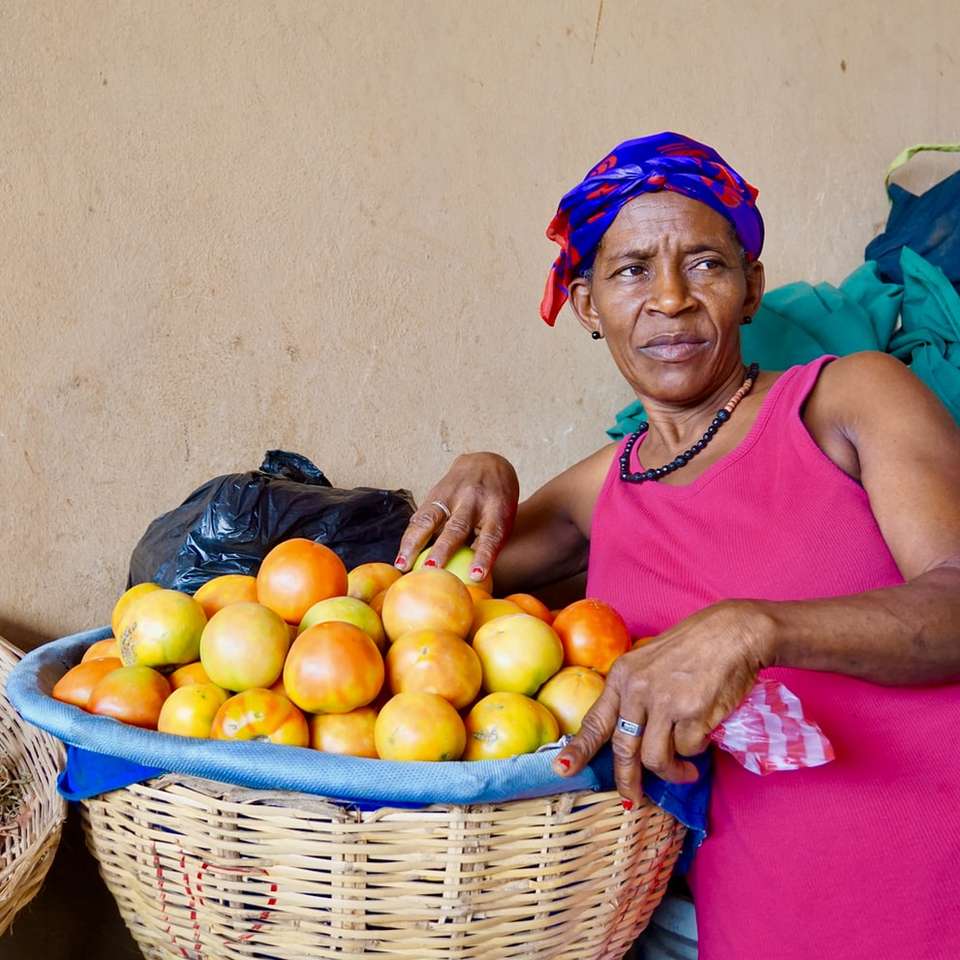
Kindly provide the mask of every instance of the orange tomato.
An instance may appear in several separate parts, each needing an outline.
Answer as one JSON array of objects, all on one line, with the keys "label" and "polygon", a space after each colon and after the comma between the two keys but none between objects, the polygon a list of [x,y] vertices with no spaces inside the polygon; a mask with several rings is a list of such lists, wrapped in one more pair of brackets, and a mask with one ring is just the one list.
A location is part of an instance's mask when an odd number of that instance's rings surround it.
[{"label": "orange tomato", "polygon": [[387,590],[385,589],[376,594],[370,601],[369,605],[374,612],[382,619],[382,609]]},{"label": "orange tomato", "polygon": [[89,712],[103,716],[107,716],[128,724],[149,729],[156,729],[163,703],[171,692],[168,680],[157,671],[147,666],[121,666],[105,675],[92,690],[87,708]]},{"label": "orange tomato", "polygon": [[222,740],[256,740],[295,746],[309,746],[309,729],[304,715],[285,697],[266,689],[252,688],[230,697],[218,710],[214,718],[211,730],[211,738]]},{"label": "orange tomato", "polygon": [[611,607],[599,600],[588,598],[569,605],[554,619],[553,626],[563,643],[565,664],[571,666],[586,666],[606,676],[615,659],[630,649],[631,643],[629,632],[621,616]]},{"label": "orange tomato", "polygon": [[505,599],[479,600],[475,605],[473,619],[469,636],[473,638],[481,627],[487,623],[500,617],[524,612],[517,604]]},{"label": "orange tomato", "polygon": [[482,680],[481,664],[476,652],[465,642],[452,633],[433,630],[421,630],[405,634],[390,647],[386,659],[387,682],[394,693],[409,692],[424,692],[439,694],[459,710],[468,706],[478,694]]},{"label": "orange tomato", "polygon": [[196,661],[179,668],[170,674],[168,678],[172,689],[176,690],[182,687],[190,685],[212,683],[203,666],[200,661]]},{"label": "orange tomato", "polygon": [[140,583],[131,587],[124,592],[113,608],[111,620],[112,631],[115,637],[120,638],[120,624],[128,609],[136,600],[148,593],[161,589],[159,585],[152,583]]},{"label": "orange tomato", "polygon": [[467,738],[464,760],[484,760],[501,759],[536,751],[539,747],[557,740],[559,736],[559,727],[556,719],[546,707],[536,701],[517,693],[497,692],[484,697],[472,708],[466,719],[465,726]]},{"label": "orange tomato", "polygon": [[553,617],[548,607],[533,595],[524,593],[517,593],[507,596],[505,599],[514,603],[524,612],[537,617],[548,624],[552,623]]},{"label": "orange tomato", "polygon": [[468,590],[458,578],[447,571],[428,568],[409,573],[398,580],[388,589],[383,605],[382,614],[383,624],[389,640],[394,641],[404,634],[415,630],[430,629],[449,631],[462,638],[468,635],[473,619],[474,606]]},{"label": "orange tomato", "polygon": [[111,672],[123,666],[119,658],[111,657],[83,661],[66,672],[53,687],[52,696],[59,701],[87,709],[92,691],[100,680]]},{"label": "orange tomato", "polygon": [[219,709],[229,699],[229,693],[216,685],[209,683],[194,683],[174,690],[164,702],[159,715],[157,726],[159,732],[183,736],[209,739],[214,718]]},{"label": "orange tomato", "polygon": [[372,702],[380,691],[384,681],[384,661],[376,645],[360,628],[347,623],[332,621],[312,626],[296,639],[290,649],[283,671],[283,684],[288,696],[300,708],[309,712],[346,713]]},{"label": "orange tomato", "polygon": [[216,577],[203,584],[193,595],[196,602],[200,604],[207,618],[211,619],[216,612],[231,604],[241,602],[257,602],[257,587],[256,578],[248,575],[229,574]]},{"label": "orange tomato", "polygon": [[90,660],[102,658],[119,658],[120,654],[118,641],[113,637],[98,641],[88,647],[83,656],[80,662],[86,662]]},{"label": "orange tomato", "polygon": [[559,670],[563,663],[563,647],[552,627],[534,616],[522,612],[493,619],[479,629],[472,642],[483,666],[483,688],[489,692],[505,691],[534,696],[543,683]]},{"label": "orange tomato", "polygon": [[589,668],[572,666],[563,668],[543,685],[537,696],[536,700],[548,708],[558,721],[561,733],[573,736],[579,732],[583,718],[603,691],[604,681],[603,676]]},{"label": "orange tomato", "polygon": [[122,661],[128,666],[160,667],[186,664],[198,659],[200,636],[206,623],[206,617],[201,606],[189,595],[175,590],[160,589],[146,593],[134,601],[128,608],[121,621],[118,636]]},{"label": "orange tomato", "polygon": [[370,603],[374,596],[384,591],[402,575],[400,571],[390,564],[379,562],[372,562],[359,565],[350,571],[348,575],[348,586],[347,595],[358,599],[365,603]]},{"label": "orange tomato", "polygon": [[287,624],[273,610],[259,603],[235,603],[217,612],[204,629],[200,645],[200,659],[211,682],[231,691],[268,687],[275,682],[282,672],[285,657],[290,646],[290,634]]},{"label": "orange tomato", "polygon": [[289,623],[299,623],[311,606],[321,600],[347,594],[348,582],[346,568],[338,556],[326,546],[304,538],[294,538],[278,544],[264,558],[257,576],[257,598],[259,602],[271,608]]},{"label": "orange tomato", "polygon": [[377,759],[374,733],[377,711],[370,707],[362,707],[345,714],[325,714],[312,716],[309,721],[310,731],[310,745],[315,749],[329,753]]},{"label": "orange tomato", "polygon": [[491,593],[482,587],[472,583],[469,583],[465,585],[474,603],[474,606],[482,600],[488,600],[492,599]]},{"label": "orange tomato", "polygon": [[432,693],[408,692],[397,694],[384,705],[377,717],[375,725],[375,743],[378,757],[388,760],[425,761],[459,760],[463,752],[466,738],[463,720],[451,704],[440,696]]}]

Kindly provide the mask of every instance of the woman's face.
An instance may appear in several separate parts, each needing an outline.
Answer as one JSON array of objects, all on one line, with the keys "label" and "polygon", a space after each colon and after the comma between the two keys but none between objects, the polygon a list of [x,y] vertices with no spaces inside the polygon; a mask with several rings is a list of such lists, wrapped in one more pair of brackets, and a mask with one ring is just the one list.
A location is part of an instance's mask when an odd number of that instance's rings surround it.
[{"label": "woman's face", "polygon": [[708,397],[740,367],[739,326],[756,311],[763,291],[763,267],[758,263],[744,264],[742,251],[730,223],[710,207],[679,194],[661,191],[644,195],[626,204],[605,234],[596,256],[591,279],[576,279],[570,286],[571,302],[585,328],[602,332],[620,372],[642,398],[680,406]]}]

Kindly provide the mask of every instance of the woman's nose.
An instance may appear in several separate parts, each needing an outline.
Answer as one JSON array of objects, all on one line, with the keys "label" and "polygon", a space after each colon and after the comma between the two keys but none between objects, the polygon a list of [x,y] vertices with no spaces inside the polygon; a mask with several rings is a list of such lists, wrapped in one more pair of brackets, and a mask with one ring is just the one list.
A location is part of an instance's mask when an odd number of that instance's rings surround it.
[{"label": "woman's nose", "polygon": [[694,304],[691,296],[682,270],[667,267],[657,271],[653,282],[653,286],[647,304],[648,310],[668,316],[675,316],[683,312]]}]

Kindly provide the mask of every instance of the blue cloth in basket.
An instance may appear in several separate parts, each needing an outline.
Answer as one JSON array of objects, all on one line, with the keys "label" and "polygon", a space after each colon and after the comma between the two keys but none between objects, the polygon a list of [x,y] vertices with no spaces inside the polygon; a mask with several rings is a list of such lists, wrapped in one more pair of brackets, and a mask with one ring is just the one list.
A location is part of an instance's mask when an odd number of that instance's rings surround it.
[{"label": "blue cloth in basket", "polygon": [[[492,803],[549,795],[575,790],[613,789],[613,766],[609,746],[585,770],[571,778],[558,778],[551,769],[554,750],[496,761],[426,763],[383,761],[326,754],[311,749],[252,742],[235,743],[179,737],[131,727],[54,700],[49,694],[58,677],[80,660],[88,645],[111,635],[109,629],[99,629],[65,637],[28,653],[8,676],[7,697],[25,719],[67,743],[67,765],[57,782],[61,793],[70,800],[83,799],[172,771],[258,789],[287,790],[331,797],[369,810],[382,806],[419,806],[435,803]],[[685,862],[705,837],[710,774],[708,753],[693,759],[702,773],[697,783],[687,785],[671,784],[645,773],[644,790],[651,800],[689,827]]]}]

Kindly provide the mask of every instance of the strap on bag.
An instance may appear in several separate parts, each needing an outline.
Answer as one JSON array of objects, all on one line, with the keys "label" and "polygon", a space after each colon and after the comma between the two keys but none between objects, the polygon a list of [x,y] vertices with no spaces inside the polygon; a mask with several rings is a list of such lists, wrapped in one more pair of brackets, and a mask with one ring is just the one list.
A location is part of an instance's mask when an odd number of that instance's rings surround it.
[{"label": "strap on bag", "polygon": [[885,175],[884,186],[888,194],[888,198],[892,201],[890,195],[890,183],[892,176],[899,168],[903,166],[915,155],[922,152],[960,152],[960,143],[949,143],[945,144],[920,144],[904,149],[890,164]]}]

